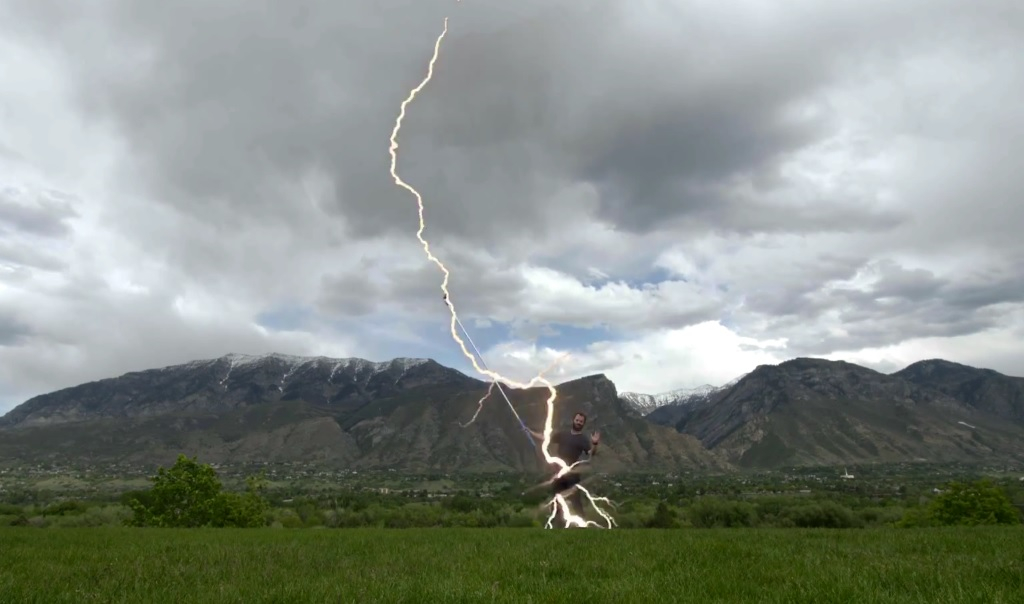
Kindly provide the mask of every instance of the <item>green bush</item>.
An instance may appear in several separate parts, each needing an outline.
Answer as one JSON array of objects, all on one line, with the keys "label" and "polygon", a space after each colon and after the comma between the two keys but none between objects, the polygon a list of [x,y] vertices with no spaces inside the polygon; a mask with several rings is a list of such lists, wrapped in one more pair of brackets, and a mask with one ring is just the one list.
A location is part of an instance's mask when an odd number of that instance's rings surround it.
[{"label": "green bush", "polygon": [[273,525],[288,529],[301,528],[304,526],[302,519],[295,510],[288,508],[276,510],[273,516]]},{"label": "green bush", "polygon": [[900,528],[921,528],[925,527],[936,526],[934,520],[930,517],[928,508],[925,506],[916,506],[906,509],[901,519],[897,521],[896,526]]},{"label": "green bush", "polygon": [[4,525],[11,526],[28,526],[28,517],[24,514],[20,514],[16,515],[12,515],[0,517]]},{"label": "green bush", "polygon": [[222,486],[213,468],[180,454],[175,464],[169,469],[159,468],[156,476],[150,478],[154,486],[147,492],[126,494],[123,500],[134,513],[128,524],[136,526],[177,527],[257,527],[266,525],[269,505],[260,492],[266,483],[261,478],[247,477],[247,491],[243,494],[222,491]]},{"label": "green bush", "polygon": [[521,513],[516,513],[510,516],[507,522],[507,526],[511,528],[532,528],[538,526],[538,523],[529,514],[520,512]]},{"label": "green bush", "polygon": [[42,509],[40,513],[45,516],[54,516],[75,515],[85,513],[88,507],[85,503],[78,501],[65,501],[53,504]]},{"label": "green bush", "polygon": [[85,513],[51,518],[51,526],[65,528],[102,527],[107,526],[123,526],[132,516],[131,511],[123,506],[118,505],[88,507]]},{"label": "green bush", "polygon": [[862,522],[847,508],[832,501],[823,501],[815,503],[797,506],[787,510],[784,515],[792,521],[793,526],[801,528],[850,528],[862,526]]},{"label": "green bush", "polygon": [[24,513],[24,509],[21,505],[7,504],[0,504],[0,516],[18,516]]},{"label": "green bush", "polygon": [[726,500],[712,497],[698,499],[689,509],[689,517],[693,526],[698,528],[733,527],[752,527],[758,525],[758,519],[754,506],[747,502]]},{"label": "green bush", "polygon": [[864,526],[893,526],[897,524],[904,515],[904,509],[897,507],[870,507],[859,510],[857,513],[859,520]]},{"label": "green bush", "polygon": [[469,513],[478,508],[479,502],[464,495],[459,494],[444,501],[443,506],[448,509],[461,513]]},{"label": "green bush", "polygon": [[928,515],[936,525],[962,525],[969,526],[1007,524],[1011,525],[1020,524],[1020,512],[1012,503],[1005,490],[987,480],[980,480],[970,484],[956,482],[950,483],[945,491],[934,499],[929,506]]},{"label": "green bush", "polygon": [[646,528],[678,528],[679,524],[677,518],[677,512],[671,508],[664,501],[660,501],[654,513],[646,523]]}]

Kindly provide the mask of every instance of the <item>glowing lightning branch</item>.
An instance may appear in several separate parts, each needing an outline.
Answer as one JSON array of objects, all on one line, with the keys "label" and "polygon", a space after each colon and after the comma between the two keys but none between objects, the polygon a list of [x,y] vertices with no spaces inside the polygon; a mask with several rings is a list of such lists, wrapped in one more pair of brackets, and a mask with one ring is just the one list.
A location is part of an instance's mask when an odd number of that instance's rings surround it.
[{"label": "glowing lightning branch", "polygon": [[492,381],[488,389],[486,394],[479,400],[477,409],[473,416],[467,423],[463,424],[460,423],[460,427],[465,428],[474,422],[481,411],[484,403],[491,395],[495,386],[499,384],[497,381]]},{"label": "glowing lightning branch", "polygon": [[[477,372],[490,378],[504,394],[501,384],[521,389],[528,389],[540,384],[546,387],[550,393],[546,403],[547,410],[543,434],[542,452],[547,462],[560,468],[554,479],[560,478],[576,466],[578,462],[571,465],[548,453],[552,430],[554,402],[557,397],[557,390],[541,373],[526,383],[516,382],[480,365],[475,355],[470,352],[456,329],[457,325],[465,331],[459,319],[448,288],[450,273],[443,263],[431,252],[429,243],[424,237],[425,224],[423,199],[419,192],[400,178],[397,173],[397,137],[408,106],[432,78],[441,44],[448,31],[448,19],[446,16],[443,29],[435,42],[432,56],[429,62],[426,76],[409,94],[401,104],[399,113],[390,137],[390,173],[395,183],[414,196],[418,207],[419,227],[416,235],[428,259],[435,264],[443,274],[441,289],[450,312],[450,334]],[[567,501],[561,494],[556,494],[549,504],[561,508],[567,526],[600,526],[572,513]],[[606,521],[609,529],[615,521],[598,505],[599,501],[610,502],[603,498],[595,498],[580,485],[576,485],[588,498],[593,506]],[[519,417],[507,396],[504,397],[515,415]]]},{"label": "glowing lightning branch", "polygon": [[[490,395],[492,388],[496,386],[523,430],[533,447],[536,448],[536,443],[531,433],[515,409],[500,382],[495,380],[491,382],[487,395],[479,401],[477,415],[482,408],[483,403]],[[469,342],[484,368],[489,369],[483,359],[482,355],[459,318],[454,314],[456,322]],[[472,423],[476,417],[476,413],[474,416],[465,427]],[[546,369],[538,375],[542,376],[549,370]],[[445,296],[445,303],[448,304],[448,300]]]},{"label": "glowing lightning branch", "polygon": [[[479,401],[477,410],[472,419],[461,427],[464,428],[473,423],[481,410],[484,402],[489,398],[492,393],[494,387],[496,386],[513,414],[519,422],[524,432],[532,444],[536,449],[536,444],[532,435],[519,415],[499,381],[492,381],[489,387],[487,394]],[[479,359],[484,368],[488,369],[482,355],[470,336],[468,331],[456,316],[456,321]],[[538,374],[538,378],[541,378],[569,356],[568,352],[563,354],[557,358],[547,367]]]}]

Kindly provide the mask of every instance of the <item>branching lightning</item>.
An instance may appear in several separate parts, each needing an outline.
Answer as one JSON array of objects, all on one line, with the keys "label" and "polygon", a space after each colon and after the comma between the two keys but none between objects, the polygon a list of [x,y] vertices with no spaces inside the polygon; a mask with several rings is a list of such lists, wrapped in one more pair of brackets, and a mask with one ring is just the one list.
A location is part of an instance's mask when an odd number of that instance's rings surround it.
[{"label": "branching lightning", "polygon": [[[402,103],[390,137],[390,172],[395,184],[409,192],[417,200],[419,227],[416,235],[429,261],[433,262],[444,275],[440,287],[450,312],[450,335],[478,373],[488,377],[492,382],[487,394],[478,404],[477,414],[495,386],[501,391],[514,415],[522,421],[500,384],[525,390],[541,384],[548,389],[549,395],[546,401],[546,413],[541,450],[547,463],[560,468],[552,480],[562,477],[581,462],[570,464],[548,453],[553,427],[553,413],[557,392],[553,384],[544,377],[545,370],[526,383],[517,382],[481,366],[482,356],[479,363],[476,355],[470,352],[457,330],[458,325],[468,335],[457,314],[455,306],[448,288],[450,273],[447,267],[432,253],[429,243],[423,235],[426,225],[424,215],[424,204],[421,194],[397,175],[397,139],[408,106],[432,78],[442,42],[448,31],[448,18],[445,17],[442,31],[436,39],[425,77],[408,95]],[[551,528],[554,517],[560,508],[566,527],[602,526],[573,513],[563,494],[556,494],[548,504],[553,510],[546,527]],[[606,522],[607,529],[615,525],[614,519],[598,503],[613,504],[606,498],[593,496],[581,485],[576,485]]]},{"label": "branching lightning", "polygon": [[[522,421],[508,397],[501,388],[500,382],[496,381],[492,381],[487,392],[478,402],[478,407],[472,418],[466,424],[460,424],[461,427],[465,428],[472,424],[476,419],[483,407],[484,402],[492,395],[494,387],[497,386],[516,417],[525,429],[525,425]],[[567,358],[569,357],[569,353],[564,353],[557,358],[547,367],[538,374],[538,378],[542,377]],[[466,333],[471,345],[476,353],[478,358],[483,358],[479,351],[468,336],[464,326],[462,326],[460,321],[459,323],[464,333]]]},{"label": "branching lightning", "polygon": [[479,400],[477,409],[470,420],[464,424],[459,423],[462,428],[466,428],[467,427],[474,422],[481,411],[483,407],[484,402],[490,397],[492,393],[494,388],[498,383],[497,381],[492,381],[490,384],[486,394]]}]

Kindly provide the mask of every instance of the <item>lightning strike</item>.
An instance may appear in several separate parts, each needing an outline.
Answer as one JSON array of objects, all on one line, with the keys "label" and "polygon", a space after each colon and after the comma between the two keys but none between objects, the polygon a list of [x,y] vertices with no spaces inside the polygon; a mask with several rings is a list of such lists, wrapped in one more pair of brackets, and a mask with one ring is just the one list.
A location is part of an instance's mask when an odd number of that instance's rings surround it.
[{"label": "lightning strike", "polygon": [[[436,39],[425,77],[410,92],[401,104],[390,138],[390,173],[396,185],[408,191],[417,202],[419,225],[416,235],[428,260],[435,264],[444,276],[440,286],[444,300],[450,311],[450,335],[478,374],[486,376],[501,390],[501,384],[520,389],[529,389],[541,384],[548,389],[549,395],[546,401],[546,414],[541,451],[547,463],[560,468],[552,480],[562,477],[583,461],[570,464],[548,452],[553,428],[554,403],[557,397],[557,391],[553,384],[545,378],[543,371],[528,382],[517,382],[480,365],[475,354],[471,353],[456,329],[461,323],[449,290],[450,271],[432,252],[428,241],[423,234],[426,228],[424,203],[421,194],[412,186],[401,179],[397,172],[398,135],[408,106],[432,79],[442,43],[448,31],[448,17],[444,17],[442,31]],[[563,494],[556,494],[549,503],[555,510],[548,522],[549,529],[557,509],[561,510],[567,528],[571,526],[584,527],[601,525],[574,514]],[[608,529],[614,525],[614,519],[598,505],[599,501],[612,503],[605,498],[596,498],[580,485],[576,485],[587,497],[591,504],[606,521]],[[518,419],[518,414],[506,395],[505,400]],[[490,394],[490,387],[487,396],[480,400],[480,407]]]},{"label": "lightning strike", "polygon": [[[491,395],[495,386],[501,388],[499,381],[491,381],[487,393],[479,400],[477,409],[472,418],[466,424],[460,424],[461,428],[466,428],[474,422],[482,409],[484,403]],[[570,356],[569,353],[564,353],[557,358],[547,367],[538,374],[538,377],[542,377]],[[522,421],[506,396],[506,400],[516,417],[522,424]],[[470,342],[478,356],[482,357],[471,340]],[[466,327],[462,326],[464,333]]]},{"label": "lightning strike", "polygon": [[462,428],[466,428],[474,422],[481,411],[483,407],[484,402],[490,397],[493,391],[494,387],[499,382],[493,381],[490,384],[486,394],[479,400],[477,409],[470,420],[464,424],[459,423]]}]

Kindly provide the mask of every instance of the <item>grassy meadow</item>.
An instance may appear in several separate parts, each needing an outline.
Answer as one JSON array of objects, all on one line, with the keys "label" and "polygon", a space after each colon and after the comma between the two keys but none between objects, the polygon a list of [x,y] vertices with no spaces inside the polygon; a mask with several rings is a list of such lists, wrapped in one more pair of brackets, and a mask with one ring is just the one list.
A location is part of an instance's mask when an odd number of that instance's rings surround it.
[{"label": "grassy meadow", "polygon": [[69,528],[46,530],[0,526],[0,602],[78,603],[95,602],[167,603],[196,602],[660,602],[870,603],[881,602],[971,602],[993,604],[1024,601],[1024,527],[831,530],[826,529],[588,530],[456,529],[346,529],[342,530]]}]

